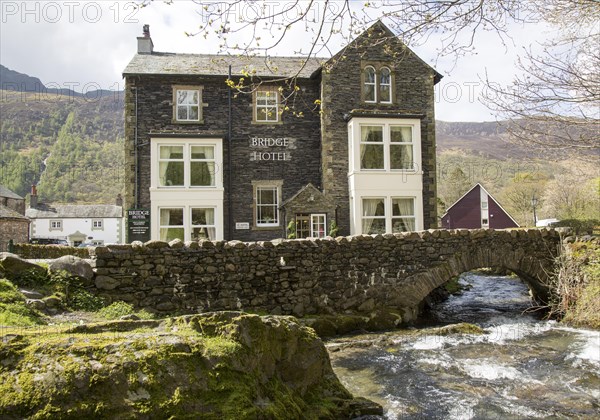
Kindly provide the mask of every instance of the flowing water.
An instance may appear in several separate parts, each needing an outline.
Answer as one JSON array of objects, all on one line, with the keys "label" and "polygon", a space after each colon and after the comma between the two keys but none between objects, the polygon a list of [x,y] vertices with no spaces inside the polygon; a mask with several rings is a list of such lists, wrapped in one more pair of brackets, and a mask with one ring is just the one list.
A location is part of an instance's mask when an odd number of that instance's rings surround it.
[{"label": "flowing water", "polygon": [[430,315],[439,325],[468,321],[485,329],[484,335],[408,335],[402,332],[368,337],[354,337],[349,345],[342,340],[328,343],[334,369],[341,381],[353,393],[383,404],[386,419],[459,419],[600,418],[600,332],[568,328],[554,322],[540,320],[532,314],[523,312],[530,306],[527,287],[517,278],[466,273],[459,280],[464,285],[472,285],[470,289],[435,306]]}]

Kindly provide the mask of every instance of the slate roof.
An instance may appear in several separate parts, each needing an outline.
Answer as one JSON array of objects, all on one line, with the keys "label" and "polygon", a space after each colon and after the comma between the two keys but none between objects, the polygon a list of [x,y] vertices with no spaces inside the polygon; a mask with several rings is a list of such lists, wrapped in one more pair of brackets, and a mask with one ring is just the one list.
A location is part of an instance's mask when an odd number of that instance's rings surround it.
[{"label": "slate roof", "polygon": [[229,65],[232,65],[232,75],[242,75],[243,70],[250,72],[255,71],[253,75],[261,77],[289,77],[294,76],[299,72],[298,76],[302,78],[308,78],[316,71],[320,69],[321,64],[328,59],[311,58],[307,61],[302,57],[257,57],[199,54],[187,54],[154,52],[150,54],[136,54],[127,66],[123,72],[123,76],[142,74],[173,75],[228,75]]},{"label": "slate roof", "polygon": [[23,200],[25,199],[7,188],[1,185],[0,186],[0,197],[4,197],[14,199]]},{"label": "slate roof", "polygon": [[29,221],[29,218],[24,216],[21,214],[3,205],[0,205],[0,219],[17,219]]},{"label": "slate roof", "polygon": [[36,208],[28,208],[26,211],[26,216],[33,219],[50,218],[118,218],[122,217],[122,207],[114,205],[57,205],[52,207],[46,206],[40,206]]}]

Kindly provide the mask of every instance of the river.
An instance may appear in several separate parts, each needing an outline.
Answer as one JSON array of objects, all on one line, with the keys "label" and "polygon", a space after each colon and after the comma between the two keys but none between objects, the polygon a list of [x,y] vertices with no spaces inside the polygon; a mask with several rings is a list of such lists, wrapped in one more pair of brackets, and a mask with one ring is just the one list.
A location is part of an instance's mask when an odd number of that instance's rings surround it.
[{"label": "river", "polygon": [[340,339],[327,343],[335,372],[343,383],[352,393],[378,402],[383,405],[386,419],[459,419],[600,418],[600,332],[566,327],[552,321],[545,321],[526,311],[530,305],[527,287],[518,278],[466,273],[461,276],[460,283],[471,288],[433,307],[429,317],[438,325],[461,322],[474,323],[484,328],[485,334],[437,335],[419,335],[397,332]]}]

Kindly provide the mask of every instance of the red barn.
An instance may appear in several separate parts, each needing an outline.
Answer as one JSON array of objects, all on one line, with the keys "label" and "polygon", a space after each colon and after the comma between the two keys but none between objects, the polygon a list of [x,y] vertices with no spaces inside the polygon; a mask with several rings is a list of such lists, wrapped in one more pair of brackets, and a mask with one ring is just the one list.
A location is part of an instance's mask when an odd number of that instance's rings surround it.
[{"label": "red barn", "polygon": [[450,229],[463,228],[471,229],[484,228],[502,229],[519,227],[518,223],[502,207],[485,189],[482,185],[478,183],[451,206],[447,209],[446,213],[442,216],[442,227]]}]

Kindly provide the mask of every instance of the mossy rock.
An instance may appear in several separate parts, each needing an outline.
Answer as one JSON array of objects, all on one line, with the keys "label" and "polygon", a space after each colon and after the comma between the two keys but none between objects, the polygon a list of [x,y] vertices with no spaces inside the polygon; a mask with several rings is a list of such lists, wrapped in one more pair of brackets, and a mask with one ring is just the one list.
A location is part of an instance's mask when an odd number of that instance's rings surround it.
[{"label": "mossy rock", "polygon": [[373,414],[382,414],[381,406],[353,397],[341,384],[333,372],[324,345],[311,329],[301,326],[292,317],[260,316],[234,312],[224,312],[189,316],[161,321],[135,321],[103,323],[95,327],[83,327],[16,336],[6,331],[0,342],[0,419],[34,418],[40,419],[97,417],[102,418],[179,418],[234,419],[278,418],[295,419],[334,419]]}]

